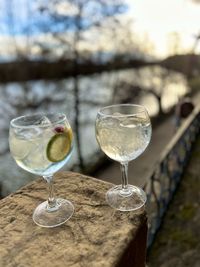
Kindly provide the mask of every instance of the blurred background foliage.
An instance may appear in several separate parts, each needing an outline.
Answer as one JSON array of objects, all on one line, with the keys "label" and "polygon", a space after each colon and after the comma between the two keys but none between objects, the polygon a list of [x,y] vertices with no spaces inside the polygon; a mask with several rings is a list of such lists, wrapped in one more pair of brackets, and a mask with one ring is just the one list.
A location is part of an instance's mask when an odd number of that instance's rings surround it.
[{"label": "blurred background foliage", "polygon": [[[94,124],[97,110],[102,106],[107,104],[132,102],[144,104],[147,108],[152,118],[161,118],[169,113],[180,99],[186,94],[192,95],[199,90],[200,81],[199,77],[200,67],[199,45],[200,31],[196,18],[200,8],[199,1],[183,0],[176,4],[171,0],[165,4],[158,1],[152,1],[108,0],[14,0],[0,0],[0,114],[0,126],[1,132],[0,139],[0,178],[2,186],[2,196],[7,194],[33,178],[15,165],[9,154],[8,137],[9,123],[12,118],[24,114],[42,111],[61,111],[67,114],[72,125],[76,138],[76,148],[72,159],[65,168],[87,172],[94,167],[102,156],[95,139]],[[163,42],[161,34],[167,34]],[[172,28],[166,29],[166,25]],[[187,18],[189,12],[190,20]]]}]

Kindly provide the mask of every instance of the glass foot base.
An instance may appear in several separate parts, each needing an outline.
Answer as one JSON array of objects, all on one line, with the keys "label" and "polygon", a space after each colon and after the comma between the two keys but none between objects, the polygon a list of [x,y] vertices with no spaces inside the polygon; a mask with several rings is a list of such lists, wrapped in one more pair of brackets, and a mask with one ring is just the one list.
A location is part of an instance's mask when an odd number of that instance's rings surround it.
[{"label": "glass foot base", "polygon": [[69,201],[64,199],[59,199],[61,198],[57,199],[56,200],[58,208],[51,211],[50,212],[47,208],[48,202],[46,201],[40,204],[35,210],[33,214],[33,221],[38,225],[42,227],[52,228],[53,227],[59,226],[66,222],[66,221],[70,219],[74,212],[74,208],[73,204]]},{"label": "glass foot base", "polygon": [[106,194],[106,198],[107,202],[112,208],[122,211],[130,211],[137,210],[141,208],[145,205],[146,201],[146,195],[144,191],[140,188],[132,185],[128,185],[128,187],[126,190],[122,190],[122,185],[117,185],[109,190]]}]

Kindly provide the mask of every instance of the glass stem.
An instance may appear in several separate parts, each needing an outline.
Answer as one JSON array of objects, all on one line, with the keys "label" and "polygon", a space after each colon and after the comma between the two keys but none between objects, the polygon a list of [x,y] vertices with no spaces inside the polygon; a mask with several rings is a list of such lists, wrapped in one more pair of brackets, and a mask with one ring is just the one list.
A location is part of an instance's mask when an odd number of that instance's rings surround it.
[{"label": "glass stem", "polygon": [[55,211],[57,209],[57,205],[56,200],[54,196],[54,189],[53,180],[53,176],[48,176],[44,177],[48,184],[48,193],[49,191],[48,201],[47,210],[50,211]]},{"label": "glass stem", "polygon": [[128,162],[122,162],[124,163],[120,163],[121,170],[122,184],[122,189],[120,193],[120,194],[125,195],[129,195],[130,193],[130,191],[128,187]]}]

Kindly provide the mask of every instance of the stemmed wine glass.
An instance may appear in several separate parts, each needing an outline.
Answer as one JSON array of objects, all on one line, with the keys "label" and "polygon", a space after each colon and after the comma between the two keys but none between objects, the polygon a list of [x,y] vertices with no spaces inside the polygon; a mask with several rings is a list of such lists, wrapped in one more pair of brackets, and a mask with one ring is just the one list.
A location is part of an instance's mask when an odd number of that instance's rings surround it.
[{"label": "stemmed wine glass", "polygon": [[127,211],[136,210],[144,206],[146,199],[146,194],[141,188],[128,184],[128,165],[129,161],[133,160],[143,153],[150,141],[152,132],[150,119],[147,110],[142,105],[126,104],[119,104],[101,108],[97,114],[96,121],[96,137],[100,147],[105,154],[110,158],[120,163],[122,175],[122,184],[112,187],[106,194],[106,199],[109,205],[114,208],[123,211]]},{"label": "stemmed wine glass", "polygon": [[49,189],[49,195],[48,200],[40,204],[35,210],[33,214],[33,219],[36,224],[43,227],[54,227],[62,224],[68,220],[72,215],[74,211],[74,206],[70,201],[63,199],[54,197],[53,188],[53,174],[66,164],[69,159],[72,152],[73,144],[73,134],[69,123],[65,115],[60,113],[52,113],[48,114],[38,114],[22,116],[11,120],[10,124],[9,139],[10,151],[17,164],[22,168],[31,173],[42,176],[47,181]]}]

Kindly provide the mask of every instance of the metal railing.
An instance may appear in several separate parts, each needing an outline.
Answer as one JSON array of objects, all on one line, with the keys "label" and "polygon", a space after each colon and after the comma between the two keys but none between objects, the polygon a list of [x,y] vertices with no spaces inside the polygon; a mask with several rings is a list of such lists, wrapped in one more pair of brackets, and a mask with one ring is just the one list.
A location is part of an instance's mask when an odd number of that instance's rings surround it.
[{"label": "metal railing", "polygon": [[144,189],[147,195],[147,211],[149,219],[149,223],[148,242],[147,246],[150,247],[161,224],[163,217],[174,194],[178,184],[180,182],[182,174],[190,156],[191,150],[194,143],[200,131],[200,106],[197,106],[192,113],[186,120],[181,127],[175,134],[173,138],[168,145],[161,155],[159,160],[149,180],[145,183]]}]

